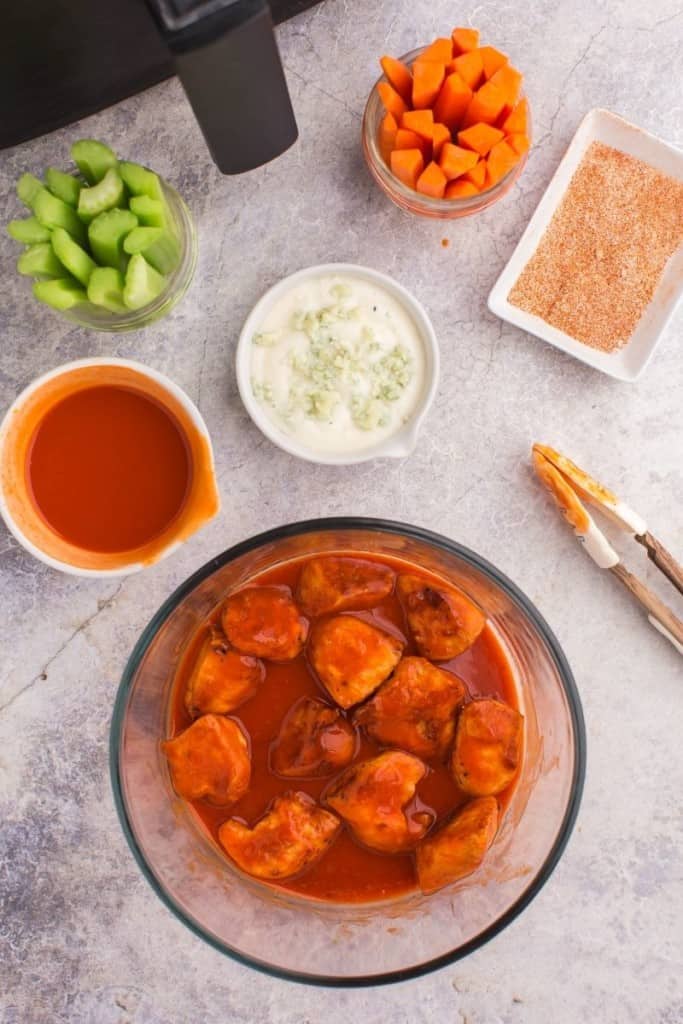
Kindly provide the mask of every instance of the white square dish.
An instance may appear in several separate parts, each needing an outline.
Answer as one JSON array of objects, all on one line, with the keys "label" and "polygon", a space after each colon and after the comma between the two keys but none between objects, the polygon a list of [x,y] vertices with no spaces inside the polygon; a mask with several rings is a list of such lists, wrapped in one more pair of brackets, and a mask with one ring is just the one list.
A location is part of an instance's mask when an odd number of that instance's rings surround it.
[{"label": "white square dish", "polygon": [[683,246],[670,258],[651,301],[626,344],[612,352],[604,352],[582,343],[538,317],[511,304],[508,300],[509,293],[524,267],[533,255],[587,148],[594,141],[602,142],[634,157],[683,182],[683,153],[657,138],[609,111],[594,109],[585,116],[550,182],[516,248],[489,295],[488,306],[495,315],[542,339],[596,369],[624,381],[635,381],[648,364],[683,291]]}]

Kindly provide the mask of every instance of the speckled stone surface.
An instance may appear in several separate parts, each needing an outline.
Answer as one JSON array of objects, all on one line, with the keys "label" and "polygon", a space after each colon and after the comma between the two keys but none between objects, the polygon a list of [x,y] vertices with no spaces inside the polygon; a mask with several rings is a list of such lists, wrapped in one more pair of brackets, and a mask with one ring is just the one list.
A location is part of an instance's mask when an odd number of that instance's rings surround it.
[{"label": "speckled stone surface", "polygon": [[[683,56],[683,15],[678,0],[453,4],[442,0],[329,0],[278,31],[300,130],[300,142],[277,162],[239,178],[222,178],[212,164],[178,82],[170,81],[67,130],[0,154],[0,220],[20,215],[12,185],[20,172],[60,162],[71,139],[83,134],[106,138],[122,153],[154,166],[179,188],[196,216],[201,260],[192,290],[170,318],[142,332],[117,337],[87,333],[34,304],[27,284],[14,275],[15,245],[1,236],[0,402],[4,408],[35,375],[72,358],[101,354],[136,357],[174,378],[197,401],[214,439],[224,509],[218,519],[171,559],[125,582],[86,581],[57,574],[31,559],[3,529],[0,537],[2,609],[0,680],[0,1020],[5,1024],[248,1024],[450,1022],[454,1024],[626,1024],[679,1024],[683,1019],[682,661],[616,583],[591,565],[536,484],[529,469],[529,446],[536,439],[554,444],[597,473],[639,509],[679,556],[683,553],[682,388],[679,310],[647,374],[635,386],[614,382],[490,316],[485,300],[585,111],[604,106],[683,146],[683,115],[678,74]],[[554,627],[577,676],[587,719],[589,758],[585,796],[576,830],[560,865],[538,898],[508,929],[474,955],[429,977],[380,990],[330,991],[275,981],[229,961],[194,937],[158,900],[134,864],[117,821],[108,782],[107,739],[113,698],[124,663],[143,626],[171,590],[212,555],[255,531],[296,519],[343,513],[388,516],[430,527],[473,547],[517,581]],[[327,469],[295,461],[265,441],[247,417],[236,393],[233,350],[245,313],[268,285],[301,266],[329,260],[357,261],[387,272],[414,290],[432,316],[443,352],[441,389],[414,455],[406,461]],[[470,21],[526,71],[537,140],[521,182],[502,203],[474,218],[450,225],[413,219],[387,202],[365,171],[359,144],[360,117],[380,52],[402,53],[457,23]],[[673,602],[639,551],[627,543],[628,561]]]}]

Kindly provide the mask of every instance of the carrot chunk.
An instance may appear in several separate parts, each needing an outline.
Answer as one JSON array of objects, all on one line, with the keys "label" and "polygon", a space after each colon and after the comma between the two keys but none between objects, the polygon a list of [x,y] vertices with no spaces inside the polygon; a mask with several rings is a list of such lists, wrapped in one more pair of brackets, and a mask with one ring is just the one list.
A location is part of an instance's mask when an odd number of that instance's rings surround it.
[{"label": "carrot chunk", "polygon": [[392,114],[395,119],[399,121],[403,114],[408,109],[407,105],[395,89],[388,82],[378,82],[377,89],[381,100],[387,112]]},{"label": "carrot chunk", "polygon": [[517,104],[505,120],[502,126],[504,132],[509,134],[518,133],[529,134],[529,110],[527,98],[522,98]]},{"label": "carrot chunk", "polygon": [[469,105],[473,95],[472,91],[455,71],[447,77],[434,104],[434,116],[436,121],[444,124],[453,131],[457,129]]},{"label": "carrot chunk", "polygon": [[506,141],[501,141],[494,146],[487,157],[486,187],[490,187],[499,181],[516,165],[519,160],[519,156]]},{"label": "carrot chunk", "polygon": [[484,187],[486,176],[486,161],[481,158],[477,164],[463,175],[461,180],[468,181],[475,185],[480,190]]},{"label": "carrot chunk", "polygon": [[414,189],[416,188],[417,181],[424,168],[424,160],[421,150],[417,149],[397,150],[392,151],[390,160],[392,173],[407,186]]},{"label": "carrot chunk", "polygon": [[490,79],[497,70],[508,63],[508,57],[503,53],[494,47],[490,46],[479,47],[478,51],[481,56],[483,65],[484,77],[486,80]]},{"label": "carrot chunk", "polygon": [[460,147],[451,143],[445,143],[442,149],[439,161],[439,165],[446,176],[449,180],[454,179],[465,173],[476,165],[478,161],[478,155],[474,152]]},{"label": "carrot chunk", "polygon": [[401,127],[414,132],[425,140],[431,142],[434,120],[432,109],[425,109],[423,110],[406,111],[401,118]]},{"label": "carrot chunk", "polygon": [[434,40],[419,56],[418,61],[436,61],[444,64],[451,60],[453,56],[453,44],[452,39],[441,37]]},{"label": "carrot chunk", "polygon": [[430,108],[438,95],[445,77],[445,64],[436,61],[419,59],[413,65],[412,105],[416,110]]},{"label": "carrot chunk", "polygon": [[524,155],[530,148],[530,141],[528,136],[524,133],[510,133],[505,138],[505,140],[510,147],[520,156]]},{"label": "carrot chunk", "polygon": [[432,161],[427,166],[417,180],[416,187],[417,191],[435,198],[442,198],[446,188],[447,180],[444,173],[437,163]]},{"label": "carrot chunk", "polygon": [[386,113],[380,124],[378,140],[380,151],[385,161],[389,162],[389,154],[394,147],[398,128],[397,122],[394,116],[390,113]]},{"label": "carrot chunk", "polygon": [[456,55],[471,51],[478,47],[479,41],[479,31],[474,29],[458,27],[453,30],[452,34],[453,50]]},{"label": "carrot chunk", "polygon": [[496,143],[502,140],[504,136],[504,132],[485,123],[478,123],[466,129],[459,131],[457,135],[458,144],[464,148],[473,150],[484,157]]},{"label": "carrot chunk", "polygon": [[426,161],[429,159],[431,154],[431,143],[411,130],[399,128],[396,135],[393,149],[420,149]]},{"label": "carrot chunk", "polygon": [[444,194],[446,198],[460,198],[479,194],[479,189],[473,183],[465,180],[459,179],[460,180],[450,182],[447,186]]},{"label": "carrot chunk", "polygon": [[466,84],[473,90],[477,88],[484,74],[484,70],[483,61],[479,50],[474,49],[457,57],[451,63],[454,71],[458,73]]},{"label": "carrot chunk", "polygon": [[496,71],[489,81],[491,85],[494,85],[501,90],[505,98],[505,104],[514,107],[517,102],[521,89],[523,78],[522,74],[508,63]]},{"label": "carrot chunk", "polygon": [[432,131],[432,147],[435,160],[437,159],[444,143],[451,141],[451,131],[445,124],[439,123],[434,123]]},{"label": "carrot chunk", "polygon": [[494,124],[504,108],[506,103],[506,96],[504,90],[496,85],[493,78],[475,92],[463,117],[462,127],[466,128],[480,122]]},{"label": "carrot chunk", "polygon": [[408,67],[399,60],[390,56],[384,56],[380,58],[380,64],[389,83],[407,104],[411,103],[412,91],[412,75]]}]

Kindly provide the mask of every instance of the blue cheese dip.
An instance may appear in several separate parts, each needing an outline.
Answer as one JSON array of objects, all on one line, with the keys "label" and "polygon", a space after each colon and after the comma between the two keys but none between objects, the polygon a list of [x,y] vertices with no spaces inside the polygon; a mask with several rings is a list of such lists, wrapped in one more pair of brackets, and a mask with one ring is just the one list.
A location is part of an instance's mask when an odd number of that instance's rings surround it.
[{"label": "blue cheese dip", "polygon": [[410,420],[424,392],[426,359],[423,340],[415,322],[402,304],[380,285],[352,275],[309,277],[294,287],[273,304],[251,340],[251,387],[255,398],[275,425],[311,451],[323,453],[357,453],[387,439]]}]

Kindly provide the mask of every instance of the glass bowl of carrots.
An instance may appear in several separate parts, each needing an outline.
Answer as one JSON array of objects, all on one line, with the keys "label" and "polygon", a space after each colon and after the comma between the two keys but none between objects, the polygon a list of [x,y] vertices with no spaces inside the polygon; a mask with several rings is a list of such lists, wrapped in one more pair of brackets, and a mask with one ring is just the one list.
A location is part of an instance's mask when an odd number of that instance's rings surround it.
[{"label": "glass bowl of carrots", "polygon": [[384,73],[374,85],[365,108],[362,129],[363,152],[370,171],[382,190],[395,204],[415,214],[434,218],[453,219],[474,214],[492,205],[508,193],[524,169],[531,141],[531,121],[528,101],[522,94],[522,75],[509,62],[506,55],[492,46],[479,46],[479,31],[469,28],[456,28],[450,37],[441,37],[398,58],[384,56],[380,62]]}]

